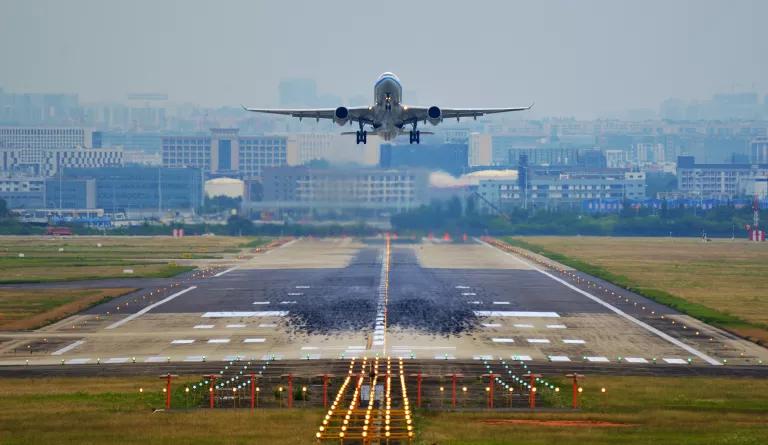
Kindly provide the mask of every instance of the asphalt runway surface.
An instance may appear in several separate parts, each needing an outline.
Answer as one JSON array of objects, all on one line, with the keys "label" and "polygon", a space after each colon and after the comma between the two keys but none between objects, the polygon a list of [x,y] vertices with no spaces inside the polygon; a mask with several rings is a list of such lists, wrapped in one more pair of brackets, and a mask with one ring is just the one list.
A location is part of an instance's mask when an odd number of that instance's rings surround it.
[{"label": "asphalt runway surface", "polygon": [[419,363],[461,368],[486,360],[502,359],[524,362],[548,371],[582,369],[586,371],[645,374],[708,374],[739,368],[741,372],[761,374],[768,359],[767,350],[622,289],[532,256],[506,252],[479,240],[457,243],[427,240],[411,243],[392,243],[389,249],[384,239],[302,239],[258,255],[205,271],[165,280],[118,280],[140,289],[35,332],[0,332],[0,375],[14,375],[37,368],[59,373],[100,373],[102,369],[138,373],[172,369],[208,370],[224,360],[267,360],[309,368],[329,366],[341,359],[373,355],[405,357]]}]

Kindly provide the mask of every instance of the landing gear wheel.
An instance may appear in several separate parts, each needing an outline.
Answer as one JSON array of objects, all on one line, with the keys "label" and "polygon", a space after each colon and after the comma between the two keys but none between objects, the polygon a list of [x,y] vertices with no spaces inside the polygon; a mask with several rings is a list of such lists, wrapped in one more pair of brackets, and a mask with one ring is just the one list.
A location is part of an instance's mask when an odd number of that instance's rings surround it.
[{"label": "landing gear wheel", "polygon": [[409,138],[409,143],[412,144],[414,143],[419,144],[420,142],[420,131],[416,130],[414,131],[410,131]]},{"label": "landing gear wheel", "polygon": [[362,142],[363,144],[367,144],[367,131],[362,131]]}]

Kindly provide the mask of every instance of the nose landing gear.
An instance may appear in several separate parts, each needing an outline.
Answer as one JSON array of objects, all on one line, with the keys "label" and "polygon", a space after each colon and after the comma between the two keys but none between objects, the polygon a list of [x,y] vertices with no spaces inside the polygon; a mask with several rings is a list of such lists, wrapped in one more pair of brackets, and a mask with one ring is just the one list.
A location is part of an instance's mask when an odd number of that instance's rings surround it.
[{"label": "nose landing gear", "polygon": [[415,144],[420,144],[420,131],[417,130],[417,124],[415,121],[413,124],[413,130],[410,131],[409,138],[409,142],[410,144],[417,143]]}]

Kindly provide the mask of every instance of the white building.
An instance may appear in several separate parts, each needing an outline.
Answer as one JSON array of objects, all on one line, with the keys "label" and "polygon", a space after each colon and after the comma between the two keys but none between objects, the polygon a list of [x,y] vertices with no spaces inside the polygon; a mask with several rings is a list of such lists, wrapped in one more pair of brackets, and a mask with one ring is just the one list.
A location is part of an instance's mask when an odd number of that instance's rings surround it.
[{"label": "white building", "polygon": [[0,177],[0,199],[4,200],[8,208],[39,208],[44,206],[45,194],[45,179],[41,177],[27,177],[23,176],[19,177],[9,176],[4,175]]},{"label": "white building", "polygon": [[627,156],[627,152],[623,150],[605,150],[606,164],[607,168],[626,168],[628,163]]},{"label": "white building", "polygon": [[757,164],[764,164],[768,163],[768,137],[758,137],[751,141],[750,144],[751,162]]},{"label": "white building", "polygon": [[688,195],[711,198],[732,198],[736,196],[753,193],[747,191],[752,183],[768,176],[768,164],[696,164],[693,156],[678,156],[677,170],[678,190]]}]

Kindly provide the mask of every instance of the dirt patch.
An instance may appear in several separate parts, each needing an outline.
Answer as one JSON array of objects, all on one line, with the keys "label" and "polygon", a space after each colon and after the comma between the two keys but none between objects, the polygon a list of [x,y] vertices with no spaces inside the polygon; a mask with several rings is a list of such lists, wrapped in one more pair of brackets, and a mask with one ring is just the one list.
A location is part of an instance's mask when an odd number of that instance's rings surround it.
[{"label": "dirt patch", "polygon": [[637,426],[636,424],[620,423],[604,421],[588,420],[545,420],[523,419],[486,419],[481,421],[481,423],[492,425],[532,425],[539,426],[562,427],[575,427],[580,428],[603,427],[628,427]]}]

